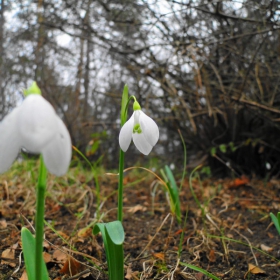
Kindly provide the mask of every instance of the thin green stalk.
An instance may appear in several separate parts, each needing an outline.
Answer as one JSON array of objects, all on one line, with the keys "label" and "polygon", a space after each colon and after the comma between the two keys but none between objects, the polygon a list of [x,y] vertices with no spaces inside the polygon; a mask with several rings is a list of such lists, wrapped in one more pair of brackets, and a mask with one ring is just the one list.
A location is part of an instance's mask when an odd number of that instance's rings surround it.
[{"label": "thin green stalk", "polygon": [[180,236],[180,239],[178,251],[178,257],[181,258],[181,255],[183,250],[183,246],[184,236],[186,229],[186,225],[188,214],[188,210],[187,210],[184,221],[182,232]]},{"label": "thin green stalk", "polygon": [[36,213],[36,219],[35,228],[36,232],[35,247],[35,271],[36,279],[42,279],[42,267],[41,267],[43,255],[42,256],[43,250],[43,246],[44,224],[44,217],[45,197],[47,173],[47,171],[41,155],[40,160],[40,166],[38,182],[37,187]]},{"label": "thin green stalk", "polygon": [[200,165],[196,167],[191,173],[189,179],[189,185],[191,192],[192,195],[196,203],[201,210],[202,211],[202,215],[205,216],[205,211],[197,197],[194,191],[192,184],[193,174],[202,166]]},{"label": "thin green stalk", "polygon": [[[119,161],[119,172],[118,191],[118,211],[117,218],[121,223],[123,219],[123,182],[124,162],[124,153],[120,148]],[[132,96],[128,97],[128,92],[129,92],[127,84],[126,86],[125,84],[122,95],[121,112],[121,127],[124,125],[127,120],[127,115],[128,105],[131,99],[136,97]]]},{"label": "thin green stalk", "polygon": [[75,151],[83,158],[90,167],[92,171],[93,174],[96,187],[96,191],[97,205],[97,218],[101,217],[100,216],[100,200],[101,202],[100,195],[100,187],[98,179],[98,176],[96,172],[96,167],[99,162],[102,158],[104,156],[102,156],[95,162],[94,167],[88,159],[79,149],[74,146],[72,146]]},{"label": "thin green stalk", "polygon": [[117,217],[120,222],[122,222],[123,218],[123,183],[124,159],[124,153],[120,148],[119,163],[119,174],[118,197],[118,217]]},{"label": "thin green stalk", "polygon": [[185,176],[186,176],[187,166],[187,154],[186,145],[183,137],[180,130],[178,130],[182,143],[184,152],[184,156],[183,171],[182,175],[181,182],[179,189],[179,194],[181,191],[184,180]]}]

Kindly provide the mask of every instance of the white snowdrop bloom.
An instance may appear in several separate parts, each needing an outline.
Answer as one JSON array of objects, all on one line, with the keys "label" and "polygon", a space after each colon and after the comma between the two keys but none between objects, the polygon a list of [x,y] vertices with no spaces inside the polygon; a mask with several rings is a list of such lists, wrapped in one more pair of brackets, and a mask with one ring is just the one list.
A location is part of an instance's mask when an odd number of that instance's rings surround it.
[{"label": "white snowdrop bloom", "polygon": [[29,94],[24,100],[22,104],[6,116],[0,124],[0,174],[8,170],[20,152],[22,147],[31,153],[37,154],[41,153],[45,164],[49,172],[55,175],[60,176],[67,172],[70,162],[72,154],[72,148],[70,136],[66,127],[54,110],[51,104],[39,94]]},{"label": "white snowdrop bloom", "polygon": [[148,155],[157,142],[159,138],[159,130],[157,124],[140,109],[141,108],[137,101],[138,106],[134,106],[134,112],[130,119],[125,123],[121,129],[119,136],[119,143],[122,150],[126,152],[132,140],[139,151],[145,155]]}]

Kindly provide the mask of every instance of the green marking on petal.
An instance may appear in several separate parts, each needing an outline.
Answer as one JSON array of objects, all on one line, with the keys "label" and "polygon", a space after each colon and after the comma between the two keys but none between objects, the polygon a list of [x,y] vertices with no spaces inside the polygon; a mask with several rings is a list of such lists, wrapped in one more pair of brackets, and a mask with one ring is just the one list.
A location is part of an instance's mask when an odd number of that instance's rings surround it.
[{"label": "green marking on petal", "polygon": [[37,94],[41,95],[41,91],[36,82],[33,82],[31,86],[27,89],[23,91],[23,92],[26,97],[31,94]]},{"label": "green marking on petal", "polygon": [[136,133],[141,134],[142,132],[140,125],[141,124],[136,124],[133,128],[133,133]]}]

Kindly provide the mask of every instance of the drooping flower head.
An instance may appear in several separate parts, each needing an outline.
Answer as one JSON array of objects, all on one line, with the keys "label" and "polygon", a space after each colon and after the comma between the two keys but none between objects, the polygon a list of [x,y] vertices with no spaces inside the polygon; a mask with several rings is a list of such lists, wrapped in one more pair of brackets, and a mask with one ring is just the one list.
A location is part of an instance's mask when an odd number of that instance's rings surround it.
[{"label": "drooping flower head", "polygon": [[157,124],[141,110],[139,103],[135,100],[133,107],[134,112],[133,113],[129,120],[125,123],[121,129],[119,136],[119,143],[122,150],[126,152],[130,144],[131,140],[132,140],[139,151],[145,155],[148,155],[157,142],[159,138],[159,130]]},{"label": "drooping flower head", "polygon": [[18,154],[22,148],[26,149],[28,152],[36,154],[42,154],[44,162],[49,172],[55,175],[60,176],[66,173],[70,163],[72,152],[70,135],[66,127],[54,110],[51,104],[41,96],[41,92],[36,83],[34,82],[30,88],[24,91],[25,97],[23,103],[6,116],[0,124],[0,174],[8,170],[18,155]]}]

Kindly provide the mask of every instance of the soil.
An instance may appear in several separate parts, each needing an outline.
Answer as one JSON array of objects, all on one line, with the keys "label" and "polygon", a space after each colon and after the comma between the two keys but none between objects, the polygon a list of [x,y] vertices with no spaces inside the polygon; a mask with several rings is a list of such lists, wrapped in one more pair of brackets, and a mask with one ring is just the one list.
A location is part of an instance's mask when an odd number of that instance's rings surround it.
[{"label": "soil", "polygon": [[[201,181],[193,179],[193,188],[201,207],[196,203],[187,180],[183,184],[180,195],[182,216],[187,222],[180,224],[172,214],[165,189],[153,178],[144,173],[142,181],[133,174],[125,178],[124,203],[124,219],[123,224],[126,236],[124,245],[125,259],[125,279],[211,279],[201,272],[186,267],[182,263],[190,264],[203,269],[221,279],[250,279],[255,280],[280,279],[280,238],[269,216],[270,212],[277,213],[280,209],[280,181],[274,180],[266,181],[246,178],[217,180],[207,179]],[[86,183],[82,175],[76,181],[68,177],[67,183],[55,179],[49,183],[46,201],[45,219],[49,223],[45,228],[44,256],[51,279],[108,279],[106,260],[101,236],[92,234],[92,225],[98,221],[107,222],[116,220],[117,191],[117,177],[105,175],[100,178],[101,198],[102,206],[98,214],[95,186],[93,181]],[[35,213],[35,195],[31,184],[18,178],[8,181],[4,180],[0,181],[0,279],[27,279],[25,272],[21,246],[20,233],[22,226],[26,226],[32,231]],[[179,255],[180,241],[182,236],[182,249]]]}]

